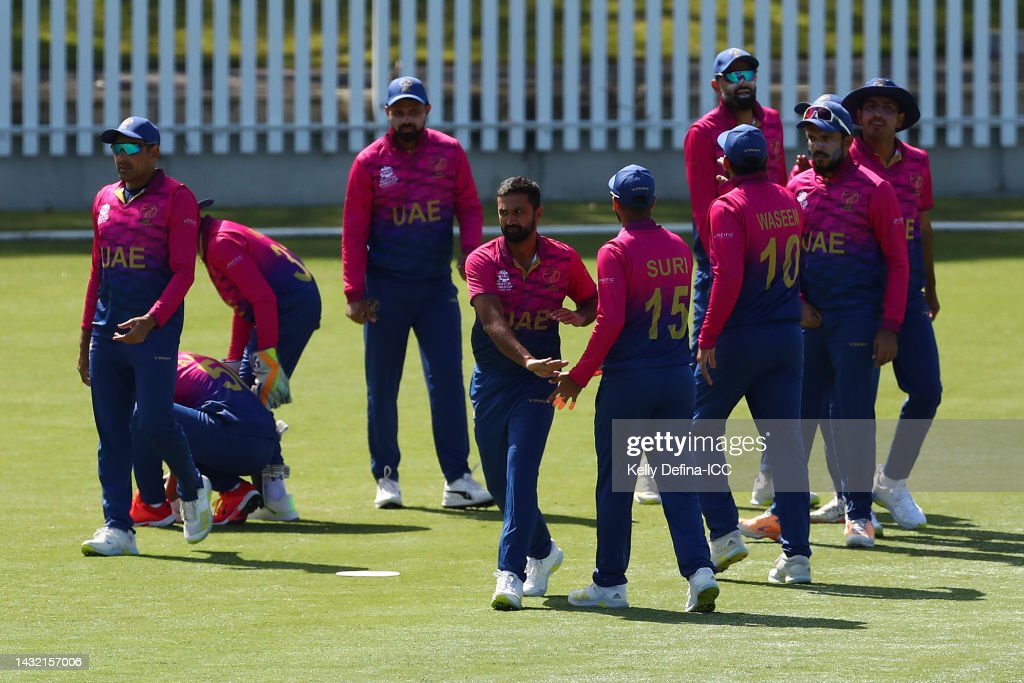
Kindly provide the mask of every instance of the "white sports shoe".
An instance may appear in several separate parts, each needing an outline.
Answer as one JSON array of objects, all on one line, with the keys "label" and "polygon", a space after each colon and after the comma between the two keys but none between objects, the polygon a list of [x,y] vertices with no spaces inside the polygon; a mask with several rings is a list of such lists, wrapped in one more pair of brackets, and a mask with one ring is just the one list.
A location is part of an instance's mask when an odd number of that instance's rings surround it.
[{"label": "white sports shoe", "polygon": [[752,492],[749,504],[760,507],[769,507],[773,501],[775,493],[773,479],[763,471],[759,471],[753,483]]},{"label": "white sports shoe", "polygon": [[720,590],[712,570],[706,567],[701,567],[688,578],[688,595],[685,610],[687,612],[715,612],[715,601],[719,595]]},{"label": "white sports shoe", "polygon": [[599,607],[609,609],[628,608],[628,602],[625,584],[609,587],[602,587],[592,583],[588,588],[572,590],[568,596],[568,601],[571,605],[583,607]]},{"label": "white sports shoe", "polygon": [[380,478],[377,482],[376,494],[374,504],[377,509],[384,509],[401,508],[403,505],[399,482],[389,477],[390,471],[386,468],[384,477]]},{"label": "white sports shoe", "polygon": [[185,540],[190,544],[199,543],[207,537],[212,529],[213,523],[213,514],[211,506],[212,487],[209,479],[205,476],[201,476],[201,486],[195,501],[189,501],[181,500],[181,509],[184,523],[183,528]]},{"label": "white sports shoe", "polygon": [[459,479],[453,482],[445,484],[443,491],[442,506],[448,508],[487,507],[494,504],[493,496],[480,484],[474,480],[471,473],[466,473]]},{"label": "white sports shoe", "polygon": [[81,548],[83,555],[88,556],[105,556],[138,555],[138,551],[134,531],[128,531],[104,526],[97,529],[92,538],[83,542]]},{"label": "white sports shoe", "polygon": [[263,505],[264,506],[249,514],[249,519],[268,521],[298,521],[300,517],[295,506],[293,497],[290,493],[283,498],[276,501],[272,501],[264,498]]},{"label": "white sports shoe", "polygon": [[810,513],[810,523],[840,523],[845,521],[845,512],[846,508],[845,501],[834,495],[830,501],[816,510]]},{"label": "white sports shoe", "polygon": [[780,553],[773,567],[769,572],[768,577],[769,583],[778,584],[811,584],[811,577],[810,562],[808,556],[796,555],[788,558],[784,553]]},{"label": "white sports shoe", "polygon": [[748,557],[749,551],[742,538],[741,531],[737,530],[716,539],[709,540],[710,558],[718,572],[723,571],[732,565]]},{"label": "white sports shoe", "polygon": [[542,559],[527,557],[526,572],[526,579],[523,585],[523,596],[538,597],[546,594],[550,576],[560,568],[564,559],[564,553],[555,543],[552,538],[550,546],[550,552],[548,556]]},{"label": "white sports shoe", "polygon": [[507,611],[522,610],[523,583],[514,572],[506,571],[497,571],[494,575],[497,579],[495,590],[491,600],[491,607],[496,610]]},{"label": "white sports shoe", "polygon": [[874,511],[872,509],[871,514],[871,521],[874,528],[876,537],[880,538],[884,538],[884,529],[882,524],[877,518]]},{"label": "white sports shoe", "polygon": [[647,474],[639,474],[636,481],[634,496],[634,500],[637,504],[644,505],[661,505],[661,498],[657,484],[655,479]]},{"label": "white sports shoe", "polygon": [[883,466],[879,464],[872,492],[873,499],[889,511],[898,525],[905,529],[914,529],[927,525],[927,519],[922,509],[914,500],[906,484],[906,480],[891,480],[883,474]]}]

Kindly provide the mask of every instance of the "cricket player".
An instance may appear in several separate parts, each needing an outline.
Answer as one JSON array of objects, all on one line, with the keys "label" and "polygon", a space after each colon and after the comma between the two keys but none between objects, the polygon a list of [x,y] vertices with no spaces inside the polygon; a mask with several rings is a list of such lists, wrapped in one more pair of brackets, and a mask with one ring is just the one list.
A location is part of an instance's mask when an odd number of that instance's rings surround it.
[{"label": "cricket player", "polygon": [[350,169],[344,207],[342,243],[343,276],[348,318],[364,327],[368,436],[372,475],[378,484],[374,504],[378,509],[403,506],[400,486],[397,400],[410,330],[416,334],[429,395],[435,449],[445,480],[441,505],[454,508],[493,504],[492,496],[470,475],[468,430],[462,369],[461,320],[456,289],[451,280],[453,224],[458,219],[460,242],[459,274],[464,278],[465,257],[480,244],[483,218],[481,205],[466,154],[456,139],[424,126],[430,110],[426,89],[418,79],[404,76],[389,83],[385,110],[390,126],[388,132],[359,153]]},{"label": "cricket player", "polygon": [[[834,440],[841,487],[838,492],[846,501],[845,544],[851,547],[873,547],[876,533],[870,518],[875,455],[874,406],[880,367],[895,359],[905,309],[909,271],[904,220],[893,186],[872,171],[853,162],[848,151],[853,141],[853,119],[838,102],[827,100],[809,105],[797,127],[806,135],[812,167],[792,178],[787,186],[805,212],[808,231],[804,238],[800,280],[803,297],[804,357],[802,403],[805,446],[811,443],[816,424],[828,419]],[[758,519],[743,523],[748,532],[757,532]]]},{"label": "cricket player", "polygon": [[[219,496],[214,505],[213,525],[245,522],[249,514],[259,510],[258,518],[292,522],[299,518],[291,495],[286,492],[284,481],[290,472],[281,455],[280,436],[273,416],[234,371],[224,362],[194,353],[180,352],[178,356],[174,404],[175,418],[186,434],[195,461],[202,474],[208,477]],[[136,468],[136,477],[139,487],[132,505],[132,516],[138,526],[167,526],[175,521],[174,511],[167,498],[159,469],[145,471]],[[241,478],[253,472],[261,473],[262,485],[259,489]]]},{"label": "cricket player", "polygon": [[99,435],[98,472],[102,490],[105,522],[81,548],[85,555],[138,555],[130,510],[132,497],[131,475],[133,463],[159,469],[165,461],[178,479],[186,541],[197,544],[208,535],[212,526],[209,484],[195,468],[185,435],[173,416],[176,359],[184,317],[184,297],[193,283],[199,218],[197,201],[189,189],[157,168],[161,140],[158,127],[143,117],[130,116],[116,128],[103,131],[99,139],[110,146],[120,181],[101,188],[93,202],[94,235],[90,275],[86,291],[78,363],[81,381],[91,388],[94,417]]},{"label": "cricket player", "polygon": [[[490,605],[497,610],[521,610],[523,596],[542,596],[546,592],[550,575],[560,567],[564,553],[554,542],[538,506],[537,484],[540,465],[555,409],[547,401],[551,388],[548,380],[568,362],[560,359],[559,325],[588,326],[596,317],[597,289],[577,252],[565,244],[537,234],[537,225],[543,214],[540,187],[530,178],[514,177],[504,180],[497,189],[498,222],[503,234],[471,253],[466,264],[469,296],[477,317],[472,330],[472,346],[476,364],[470,386],[470,397],[474,410],[474,431],[488,487],[504,517],[499,543],[495,590]],[[574,311],[563,306],[567,297],[577,305]]]},{"label": "cricket player", "polygon": [[874,78],[846,96],[842,103],[862,129],[850,147],[850,158],[887,180],[894,188],[905,219],[910,273],[905,314],[898,338],[898,349],[893,368],[900,389],[907,394],[887,459],[876,475],[873,490],[874,499],[888,509],[901,527],[909,530],[927,524],[925,513],[914,500],[906,484],[941,400],[942,389],[937,345],[933,325],[940,308],[937,294],[930,211],[933,207],[932,182],[928,153],[897,138],[895,133],[911,128],[921,116],[913,95],[889,79]]},{"label": "cricket player", "polygon": [[[285,246],[244,225],[206,215],[201,220],[199,232],[199,254],[219,295],[234,311],[231,338],[226,360],[238,369],[238,373],[248,386],[253,386],[263,404],[271,410],[291,401],[290,382],[300,357],[314,331],[320,327],[321,297],[313,275],[301,260]],[[203,200],[204,207],[212,204],[212,200]]]},{"label": "cricket player", "polygon": [[[807,467],[799,424],[803,349],[800,325],[801,305],[799,294],[801,238],[804,232],[803,213],[792,194],[766,176],[768,143],[758,127],[742,124],[720,135],[718,144],[724,150],[723,167],[734,188],[714,201],[710,209],[708,250],[713,276],[709,304],[698,340],[694,434],[724,436],[725,422],[741,398],[745,398],[765,444],[764,454],[775,476],[774,506],[781,528],[782,552],[768,576],[772,583],[810,583],[809,506]],[[738,512],[726,480],[722,490],[701,490],[701,505],[710,530],[711,559],[719,572],[748,555],[738,528]]]},{"label": "cricket player", "polygon": [[[656,195],[654,177],[644,166],[627,165],[609,179],[612,208],[621,221],[622,230],[598,250],[598,318],[583,356],[573,369],[560,375],[558,385],[548,400],[572,405],[599,367],[603,373],[596,400],[595,439],[597,458],[597,552],[592,585],[569,592],[569,604],[587,607],[628,608],[626,571],[630,560],[632,487],[625,491],[613,491],[613,421],[619,419],[657,419],[690,420],[693,412],[694,387],[687,341],[687,324],[693,258],[684,240],[660,227],[651,217]],[[685,611],[713,612],[719,589],[713,573],[696,491],[662,488],[661,498],[680,573],[689,582]]]}]

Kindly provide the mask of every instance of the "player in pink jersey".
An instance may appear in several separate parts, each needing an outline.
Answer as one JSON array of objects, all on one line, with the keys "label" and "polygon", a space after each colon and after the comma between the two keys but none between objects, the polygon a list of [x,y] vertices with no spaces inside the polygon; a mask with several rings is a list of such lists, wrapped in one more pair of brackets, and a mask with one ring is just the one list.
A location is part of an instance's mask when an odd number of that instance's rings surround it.
[{"label": "player in pink jersey", "polygon": [[[619,234],[598,251],[598,319],[582,358],[572,370],[561,374],[549,401],[573,403],[599,367],[603,372],[597,397],[595,415],[597,539],[596,564],[590,587],[571,591],[568,598],[571,605],[610,608],[628,608],[626,571],[630,560],[632,496],[639,467],[620,458],[620,444],[613,433],[614,422],[669,420],[689,426],[693,411],[694,385],[687,339],[687,324],[693,256],[683,240],[659,226],[650,215],[655,202],[655,178],[646,168],[629,164],[609,179],[612,207],[623,225]],[[719,592],[702,523],[697,486],[688,483],[662,480],[661,498],[680,573],[689,582],[685,611],[713,612]],[[658,455],[650,454],[650,465],[670,464]]]},{"label": "player in pink jersey", "polygon": [[[499,542],[496,586],[490,605],[497,610],[520,610],[523,596],[544,596],[550,575],[560,567],[564,552],[554,543],[538,505],[537,482],[544,449],[553,418],[553,407],[546,401],[551,389],[547,379],[567,363],[560,359],[560,325],[567,324],[577,326],[590,325],[596,313],[597,288],[574,248],[538,234],[536,227],[543,213],[539,186],[530,178],[514,177],[501,182],[497,191],[498,222],[503,234],[471,253],[466,266],[469,294],[477,316],[472,331],[472,346],[476,363],[469,391],[474,410],[474,431],[489,490],[502,511],[504,522]],[[576,311],[563,307],[566,297],[576,303]]]},{"label": "player in pink jersey", "polygon": [[[264,405],[271,410],[291,401],[290,382],[300,357],[314,331],[320,327],[321,300],[318,288],[312,274],[301,260],[285,246],[246,226],[207,215],[201,221],[199,233],[199,254],[219,295],[234,311],[231,339],[226,360],[235,367],[243,380],[252,387]],[[204,200],[204,205],[212,204],[212,200]]]},{"label": "player in pink jersey", "polygon": [[[895,193],[889,182],[851,160],[848,152],[853,140],[853,120],[842,105],[832,100],[819,100],[807,108],[799,125],[806,135],[813,168],[794,176],[787,186],[804,209],[809,232],[804,237],[800,287],[803,295],[804,369],[801,408],[805,426],[803,437],[805,448],[812,446],[815,424],[828,420],[839,476],[838,494],[846,501],[846,546],[873,547],[876,533],[870,516],[875,454],[874,406],[880,367],[896,357],[898,334],[904,318],[909,270],[903,216]],[[748,531],[757,532],[756,525],[750,524]]]},{"label": "player in pink jersey", "polygon": [[463,277],[466,256],[481,243],[483,217],[481,205],[466,154],[456,139],[424,126],[430,107],[426,91],[419,79],[401,76],[389,84],[385,110],[390,126],[389,131],[358,154],[350,170],[344,206],[342,248],[344,290],[347,303],[346,316],[364,328],[368,436],[372,476],[377,481],[376,508],[402,507],[403,502],[400,487],[397,400],[410,331],[416,334],[430,402],[435,451],[446,481],[441,505],[454,508],[494,504],[491,495],[471,476],[468,464],[469,447],[462,368],[461,319],[456,289],[450,278],[454,220],[459,222],[460,244],[458,270]]},{"label": "player in pink jersey", "polygon": [[164,460],[178,479],[187,542],[196,543],[207,537],[212,525],[209,481],[200,475],[192,459],[188,443],[172,412],[178,347],[184,316],[184,297],[193,282],[199,217],[197,202],[189,189],[157,168],[160,139],[158,127],[142,117],[128,117],[117,128],[103,131],[100,141],[111,146],[120,181],[102,188],[94,199],[92,264],[85,300],[78,364],[81,380],[91,388],[94,417],[99,434],[98,471],[103,494],[105,525],[81,546],[85,555],[138,554],[130,511],[132,495],[131,474],[133,465],[151,470]]},{"label": "player in pink jersey", "polygon": [[874,500],[887,507],[900,527],[911,529],[925,525],[928,519],[913,498],[906,484],[941,400],[942,389],[938,353],[933,324],[940,308],[937,294],[930,213],[933,203],[930,164],[927,152],[899,140],[895,133],[912,127],[920,116],[913,94],[888,79],[876,78],[848,94],[842,102],[862,128],[851,146],[850,155],[855,162],[869,168],[891,183],[899,199],[905,218],[910,274],[905,316],[899,335],[899,349],[892,365],[900,389],[907,394],[886,462],[879,467],[873,489]]}]

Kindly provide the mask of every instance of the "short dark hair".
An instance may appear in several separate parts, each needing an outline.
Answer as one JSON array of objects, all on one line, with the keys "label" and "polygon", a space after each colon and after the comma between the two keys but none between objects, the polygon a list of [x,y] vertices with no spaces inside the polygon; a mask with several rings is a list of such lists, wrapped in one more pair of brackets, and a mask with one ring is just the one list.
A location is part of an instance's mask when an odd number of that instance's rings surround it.
[{"label": "short dark hair", "polygon": [[733,164],[730,162],[733,174],[740,176],[753,174],[765,170],[767,166],[767,157],[765,159],[759,162],[749,162],[741,165]]},{"label": "short dark hair", "polygon": [[513,194],[526,194],[530,204],[535,210],[541,206],[541,194],[540,187],[537,182],[529,178],[522,176],[517,176],[508,178],[501,182],[497,189],[496,194],[498,198]]}]

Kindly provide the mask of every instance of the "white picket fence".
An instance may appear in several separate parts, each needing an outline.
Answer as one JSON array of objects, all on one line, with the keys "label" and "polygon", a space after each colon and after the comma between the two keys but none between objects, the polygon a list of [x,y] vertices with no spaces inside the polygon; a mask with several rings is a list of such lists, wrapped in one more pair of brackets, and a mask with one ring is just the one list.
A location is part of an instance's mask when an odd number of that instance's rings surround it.
[{"label": "white picket fence", "polygon": [[[432,96],[431,126],[452,131],[469,149],[525,151],[681,148],[687,125],[715,103],[709,84],[715,52],[729,45],[745,46],[760,59],[758,99],[782,110],[786,124],[795,124],[794,103],[826,91],[843,93],[874,76],[887,75],[917,93],[923,117],[914,138],[925,146],[1015,147],[1022,122],[1018,78],[1021,26],[1017,0],[917,0],[864,0],[855,8],[853,0],[618,0],[612,12],[606,0],[562,0],[558,8],[544,0],[235,0],[48,0],[0,0],[0,157],[101,153],[95,134],[131,113],[151,116],[162,128],[164,154],[356,152],[383,129],[382,92],[394,74],[418,74]],[[41,33],[49,33],[49,70],[40,68]],[[229,49],[233,38],[242,46],[238,67],[232,69]],[[973,50],[965,55],[963,26],[969,18]],[[159,49],[154,63],[148,54],[153,32]],[[21,45],[16,45],[13,21],[21,18]],[[314,73],[312,45],[318,45],[320,68]],[[693,25],[699,25],[699,45],[690,44]],[[94,60],[93,41],[103,45],[100,61]],[[69,51],[67,34],[78,35],[77,47]],[[347,55],[338,54],[342,36],[347,36]],[[20,47],[21,69],[15,70],[14,50]],[[41,25],[42,8],[48,8],[49,24]],[[214,45],[211,56],[204,55],[203,42]],[[295,46],[286,63],[285,41]],[[122,55],[122,36],[132,47]],[[894,48],[883,53],[883,36]]]}]

